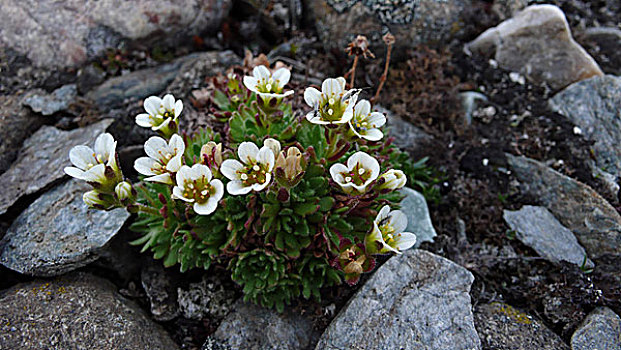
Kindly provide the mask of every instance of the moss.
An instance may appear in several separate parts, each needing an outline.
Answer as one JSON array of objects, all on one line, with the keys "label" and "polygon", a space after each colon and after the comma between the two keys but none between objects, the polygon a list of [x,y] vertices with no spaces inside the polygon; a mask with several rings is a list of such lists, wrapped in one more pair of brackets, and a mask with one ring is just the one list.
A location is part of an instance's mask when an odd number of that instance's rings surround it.
[{"label": "moss", "polygon": [[528,315],[516,309],[509,305],[497,302],[498,303],[493,303],[497,312],[502,314],[508,317],[514,321],[521,324],[525,324],[529,325],[533,323],[533,322]]}]

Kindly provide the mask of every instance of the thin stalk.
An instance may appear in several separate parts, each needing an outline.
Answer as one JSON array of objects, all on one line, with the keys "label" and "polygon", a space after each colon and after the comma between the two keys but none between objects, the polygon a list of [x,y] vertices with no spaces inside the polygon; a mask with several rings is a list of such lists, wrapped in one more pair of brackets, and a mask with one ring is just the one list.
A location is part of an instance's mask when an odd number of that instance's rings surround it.
[{"label": "thin stalk", "polygon": [[388,71],[390,62],[393,43],[394,42],[388,42],[387,45],[387,49],[386,60],[383,74],[380,78],[380,83],[376,92],[374,96],[371,100],[371,103],[374,104],[377,100],[379,97],[381,91],[387,78]]},{"label": "thin stalk", "polygon": [[359,55],[355,55],[352,67],[350,71],[351,75],[350,82],[350,88],[352,88],[354,87],[354,83],[356,71],[357,66],[359,58]]}]

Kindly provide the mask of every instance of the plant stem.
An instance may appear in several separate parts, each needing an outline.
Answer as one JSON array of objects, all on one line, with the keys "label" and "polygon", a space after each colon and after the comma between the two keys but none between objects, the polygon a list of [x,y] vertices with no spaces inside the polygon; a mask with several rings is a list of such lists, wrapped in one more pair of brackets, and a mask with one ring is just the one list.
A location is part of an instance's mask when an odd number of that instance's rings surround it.
[{"label": "plant stem", "polygon": [[354,84],[356,69],[359,58],[359,55],[355,55],[352,67],[350,71],[351,75],[350,82],[350,88],[354,88]]},{"label": "plant stem", "polygon": [[141,212],[147,213],[153,215],[160,216],[159,210],[153,207],[139,203],[134,204],[138,206],[138,210]]},{"label": "plant stem", "polygon": [[393,43],[388,43],[387,46],[387,50],[385,66],[384,71],[381,77],[380,78],[380,83],[377,90],[375,96],[371,99],[371,103],[374,104],[377,100],[385,82],[386,81],[391,57],[391,54]]}]

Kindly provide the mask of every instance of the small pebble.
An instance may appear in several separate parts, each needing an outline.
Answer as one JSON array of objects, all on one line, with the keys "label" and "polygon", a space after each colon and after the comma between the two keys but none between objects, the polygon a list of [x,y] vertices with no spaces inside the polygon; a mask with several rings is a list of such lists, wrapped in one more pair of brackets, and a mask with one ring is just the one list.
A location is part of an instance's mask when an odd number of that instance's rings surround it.
[{"label": "small pebble", "polygon": [[576,135],[580,135],[582,134],[582,130],[577,126],[576,125],[573,129],[573,133]]}]

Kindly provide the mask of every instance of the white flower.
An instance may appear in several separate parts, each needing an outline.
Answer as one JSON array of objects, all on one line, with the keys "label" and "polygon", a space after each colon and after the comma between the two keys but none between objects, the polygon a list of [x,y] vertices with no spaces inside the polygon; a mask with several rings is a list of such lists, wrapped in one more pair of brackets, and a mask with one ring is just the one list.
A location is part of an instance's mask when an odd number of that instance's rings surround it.
[{"label": "white flower", "polygon": [[88,205],[91,208],[102,210],[110,209],[113,204],[111,199],[109,195],[105,195],[96,190],[92,190],[84,193],[83,198],[84,203]]},{"label": "white flower", "polygon": [[208,215],[212,213],[216,210],[219,200],[223,197],[224,191],[224,185],[219,179],[212,179],[212,174],[209,168],[205,165],[199,163],[193,165],[191,168],[185,165],[180,168],[176,175],[176,185],[173,189],[173,197],[193,204],[193,208],[196,213],[200,215]]},{"label": "white flower", "polygon": [[351,129],[357,136],[370,141],[377,141],[383,139],[383,134],[379,127],[382,127],[386,122],[386,118],[383,113],[375,112],[371,112],[371,106],[368,100],[360,100],[354,107],[353,117],[349,122]]},{"label": "white flower", "polygon": [[249,193],[251,191],[260,191],[266,188],[269,184],[272,178],[272,172],[275,162],[275,156],[272,150],[265,145],[259,150],[258,146],[251,142],[242,142],[238,148],[238,155],[241,162],[237,160],[228,159],[223,162],[220,171],[224,176],[231,180],[227,185],[227,191],[233,195],[241,195]]},{"label": "white flower", "polygon": [[115,193],[116,197],[120,203],[126,206],[135,202],[136,196],[136,192],[130,183],[126,181],[122,181],[115,188]]},{"label": "white flower", "polygon": [[149,127],[154,131],[167,129],[171,122],[177,123],[177,120],[183,109],[183,104],[181,100],[177,100],[170,94],[166,94],[162,100],[156,96],[151,96],[144,100],[144,107],[147,113],[139,114],[136,118],[136,123],[142,127]]},{"label": "white flower", "polygon": [[386,253],[393,252],[399,254],[403,251],[412,247],[416,242],[416,236],[412,233],[403,231],[407,228],[407,217],[402,211],[398,210],[391,211],[389,206],[384,206],[380,211],[377,217],[374,221],[374,226],[372,232],[365,237],[365,245],[366,249],[369,254]]},{"label": "white flower", "polygon": [[346,123],[353,118],[353,108],[357,99],[357,95],[356,90],[345,90],[345,86],[346,80],[342,77],[337,78],[329,78],[323,81],[321,92],[313,87],[309,87],[305,90],[304,95],[305,102],[314,109],[306,115],[306,119],[312,123],[319,124],[335,124]]},{"label": "white flower", "polygon": [[347,193],[351,193],[355,191],[358,193],[362,193],[366,192],[367,186],[372,182],[377,179],[380,171],[380,167],[377,160],[364,152],[355,152],[347,161],[347,166],[339,163],[332,165],[330,172],[333,180]]},{"label": "white flower", "polygon": [[116,142],[110,133],[103,133],[95,140],[94,150],[90,147],[82,145],[76,146],[72,148],[69,154],[70,160],[74,167],[68,167],[64,168],[64,172],[72,177],[92,183],[98,184],[108,189],[113,188],[118,182],[122,180],[122,174],[118,166],[116,156]]},{"label": "white flower", "polygon": [[291,74],[289,70],[285,68],[281,68],[277,70],[272,74],[264,65],[258,65],[253,70],[253,76],[244,76],[243,81],[246,88],[262,97],[267,98],[275,97],[276,98],[282,98],[293,94],[293,91],[287,91],[283,93],[283,88],[289,81]]},{"label": "white flower", "polygon": [[394,190],[399,189],[405,186],[407,179],[406,175],[400,170],[390,169],[380,176],[380,179],[384,178],[384,183],[379,186],[380,190],[386,189],[390,190]]},{"label": "white flower", "polygon": [[173,185],[173,181],[170,174],[179,171],[182,165],[182,161],[185,149],[185,144],[182,138],[177,134],[173,134],[168,142],[163,138],[154,136],[150,138],[145,142],[144,149],[148,157],[140,157],[135,162],[134,167],[140,174],[148,176],[144,181],[150,181],[164,183]]}]

